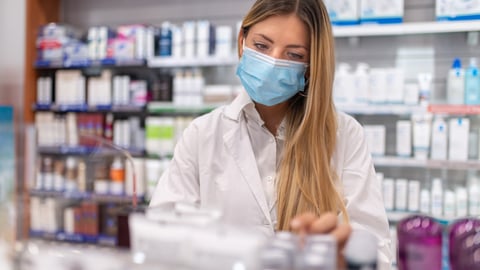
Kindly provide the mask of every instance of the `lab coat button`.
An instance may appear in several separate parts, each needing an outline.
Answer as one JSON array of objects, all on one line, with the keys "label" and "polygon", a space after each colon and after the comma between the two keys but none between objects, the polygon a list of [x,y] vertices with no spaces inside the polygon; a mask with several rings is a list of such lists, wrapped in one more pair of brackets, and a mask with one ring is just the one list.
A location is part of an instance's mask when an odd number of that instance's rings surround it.
[{"label": "lab coat button", "polygon": [[274,179],[273,178],[272,176],[268,176],[267,179],[268,182],[270,182]]}]

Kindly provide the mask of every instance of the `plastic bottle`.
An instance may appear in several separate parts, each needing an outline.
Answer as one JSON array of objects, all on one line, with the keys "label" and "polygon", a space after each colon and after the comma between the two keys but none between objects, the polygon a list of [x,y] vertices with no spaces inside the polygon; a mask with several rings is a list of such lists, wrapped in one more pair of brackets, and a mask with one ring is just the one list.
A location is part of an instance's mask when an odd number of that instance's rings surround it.
[{"label": "plastic bottle", "polygon": [[442,226],[431,217],[416,215],[404,219],[399,222],[397,226],[398,244],[398,270],[415,270],[419,269],[440,270],[442,269]]},{"label": "plastic bottle", "polygon": [[[477,241],[477,245],[475,248],[474,241],[475,237],[480,237],[479,230],[480,232],[480,220],[468,218],[455,221],[449,228],[449,256],[450,268],[451,270],[474,269],[479,269],[475,267],[475,252],[472,252],[472,249],[480,250],[480,241]],[[479,262],[477,257],[477,263]]]},{"label": "plastic bottle", "polygon": [[437,117],[433,122],[432,129],[432,135],[431,160],[447,160],[447,133],[448,135],[447,128],[447,124],[445,120],[441,117]]},{"label": "plastic bottle", "polygon": [[360,104],[364,104],[368,103],[369,97],[369,76],[368,71],[369,67],[368,64],[364,63],[358,63],[354,76],[355,87],[354,89],[356,90],[355,97],[355,102]]},{"label": "plastic bottle", "polygon": [[434,216],[438,217],[442,216],[443,210],[442,212],[443,204],[443,197],[442,180],[438,178],[436,178],[432,180],[431,207],[431,214]]},{"label": "plastic bottle", "polygon": [[470,65],[466,71],[465,78],[465,104],[470,105],[480,105],[480,76],[477,64],[477,59],[473,57],[470,60]]},{"label": "plastic bottle", "polygon": [[350,103],[351,100],[353,100],[354,83],[352,74],[350,72],[350,65],[346,63],[340,63],[337,71],[335,75],[334,88],[334,98],[336,104],[343,104]]},{"label": "plastic bottle", "polygon": [[124,192],[125,169],[121,158],[119,157],[115,157],[111,165],[110,170],[110,179],[111,177],[110,192],[113,194],[118,195],[122,195]]},{"label": "plastic bottle", "polygon": [[452,64],[452,68],[449,71],[447,81],[447,102],[450,104],[463,104],[465,100],[465,72],[462,68],[462,64],[460,58],[455,58]]}]

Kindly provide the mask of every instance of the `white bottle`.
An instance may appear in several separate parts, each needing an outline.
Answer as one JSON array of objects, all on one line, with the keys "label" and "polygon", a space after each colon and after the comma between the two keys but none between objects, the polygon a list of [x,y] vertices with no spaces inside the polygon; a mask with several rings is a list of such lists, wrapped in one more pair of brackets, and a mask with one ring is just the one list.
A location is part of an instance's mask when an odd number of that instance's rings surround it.
[{"label": "white bottle", "polygon": [[355,102],[360,104],[364,104],[368,103],[369,95],[369,76],[368,71],[369,67],[368,64],[364,63],[358,63],[354,76],[355,84]]},{"label": "white bottle", "polygon": [[467,189],[464,187],[459,187],[461,186],[457,187],[455,192],[456,202],[456,216],[459,217],[466,217],[468,214],[468,198]]},{"label": "white bottle", "polygon": [[443,213],[443,195],[442,180],[438,178],[434,178],[432,181],[431,205],[431,214],[436,217],[441,217]]},{"label": "white bottle", "polygon": [[400,178],[396,180],[395,185],[395,210],[400,211],[406,211],[407,209],[407,205],[408,193],[407,188],[408,190],[408,183],[407,179],[404,179]]},{"label": "white bottle", "polygon": [[416,180],[410,180],[408,183],[408,211],[415,212],[419,211],[420,209],[420,181]]},{"label": "white bottle", "polygon": [[337,71],[335,75],[334,86],[334,99],[336,104],[344,104],[349,103],[353,99],[354,83],[353,77],[350,71],[350,65],[346,63],[340,63]]},{"label": "white bottle", "polygon": [[468,214],[471,216],[476,216],[480,215],[480,192],[478,184],[478,179],[474,176],[469,178],[468,188],[469,192],[468,197],[468,207],[469,209]]},{"label": "white bottle", "polygon": [[426,214],[430,214],[431,205],[430,204],[430,197],[431,199],[430,191],[426,189],[422,189],[420,193],[420,212]]},{"label": "white bottle", "polygon": [[461,61],[459,58],[455,58],[453,62],[452,67],[449,71],[447,81],[447,102],[450,104],[464,104],[465,84],[465,73],[462,67]]},{"label": "white bottle", "polygon": [[447,160],[447,124],[442,117],[437,117],[433,122],[432,132],[432,136],[431,159],[433,160]]},{"label": "white bottle", "polygon": [[444,207],[444,217],[447,218],[453,218],[456,216],[455,207],[456,202],[455,193],[452,191],[448,190],[445,192]]}]

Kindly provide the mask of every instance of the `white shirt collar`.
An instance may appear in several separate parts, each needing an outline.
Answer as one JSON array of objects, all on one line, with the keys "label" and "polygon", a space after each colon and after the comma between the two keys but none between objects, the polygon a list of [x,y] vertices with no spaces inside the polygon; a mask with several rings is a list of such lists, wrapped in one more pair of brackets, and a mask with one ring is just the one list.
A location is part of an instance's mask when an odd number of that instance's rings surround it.
[{"label": "white shirt collar", "polygon": [[[235,121],[239,121],[241,114],[243,113],[247,114],[249,119],[253,119],[256,122],[261,126],[263,126],[264,122],[259,115],[255,108],[255,104],[254,103],[246,91],[241,91],[233,101],[226,107],[225,111],[225,115]],[[277,131],[277,136],[276,134],[277,139],[284,140],[285,136],[285,129],[286,121],[284,117]]]}]

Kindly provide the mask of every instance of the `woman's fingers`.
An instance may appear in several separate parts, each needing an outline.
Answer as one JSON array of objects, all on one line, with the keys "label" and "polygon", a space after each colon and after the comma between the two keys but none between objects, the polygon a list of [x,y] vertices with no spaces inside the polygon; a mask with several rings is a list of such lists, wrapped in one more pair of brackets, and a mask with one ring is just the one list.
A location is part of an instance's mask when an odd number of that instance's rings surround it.
[{"label": "woman's fingers", "polygon": [[351,226],[347,224],[339,224],[331,233],[336,239],[337,241],[339,250],[343,250],[344,247],[351,233]]},{"label": "woman's fingers", "polygon": [[337,222],[338,218],[334,213],[328,212],[315,219],[311,224],[308,232],[314,234],[324,234],[332,232],[337,226]]},{"label": "woman's fingers", "polygon": [[315,214],[311,213],[304,213],[297,216],[293,219],[292,220],[290,224],[292,231],[299,234],[304,234],[309,232],[311,224],[318,218]]}]

